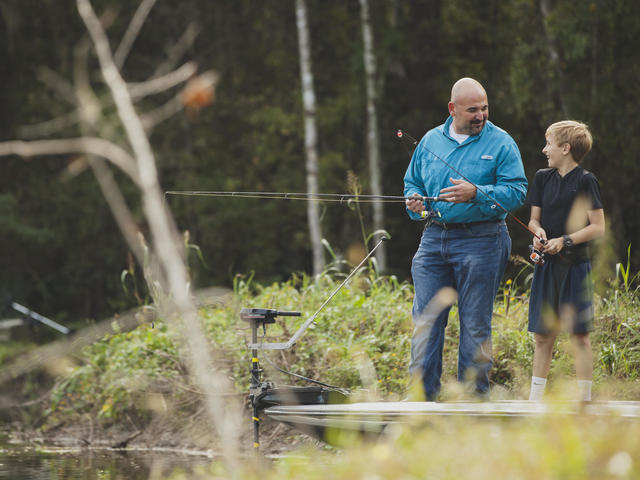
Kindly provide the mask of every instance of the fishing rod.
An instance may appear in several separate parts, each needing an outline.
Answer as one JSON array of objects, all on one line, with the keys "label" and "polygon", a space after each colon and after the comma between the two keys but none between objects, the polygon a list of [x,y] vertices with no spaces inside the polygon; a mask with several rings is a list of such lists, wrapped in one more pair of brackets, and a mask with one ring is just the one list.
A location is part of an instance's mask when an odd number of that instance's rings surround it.
[{"label": "fishing rod", "polygon": [[350,273],[345,279],[329,296],[323,303],[301,326],[287,342],[277,343],[258,343],[255,339],[247,347],[251,349],[270,350],[282,350],[291,348],[298,340],[312,323],[314,323],[316,318],[325,307],[332,299],[347,283],[359,270],[364,264],[375,252],[382,243],[387,240],[387,236],[383,236],[367,255],[362,260]]},{"label": "fishing rod", "polygon": [[[492,196],[482,189],[452,165],[429,149],[423,146],[424,149],[436,158],[443,162],[448,167],[466,181],[472,185],[495,204],[502,209],[505,213],[513,218],[517,223],[540,241],[543,245],[547,242],[542,237],[532,230],[514,214],[507,209]],[[536,249],[532,246],[530,246],[531,251],[530,258],[534,263],[544,263],[544,254]],[[418,141],[413,137],[400,129],[397,132],[397,137],[402,140],[405,136],[412,142],[414,149],[418,145]]]},{"label": "fishing rod", "polygon": [[368,203],[404,203],[406,200],[418,198],[425,202],[432,201],[443,201],[437,197],[422,196],[416,197],[412,197],[385,195],[340,194],[336,193],[318,193],[296,192],[261,192],[239,191],[183,191],[174,190],[170,191],[166,191],[165,195],[197,196],[218,197],[248,198],[265,199],[290,200],[319,201],[347,203],[351,202]]}]

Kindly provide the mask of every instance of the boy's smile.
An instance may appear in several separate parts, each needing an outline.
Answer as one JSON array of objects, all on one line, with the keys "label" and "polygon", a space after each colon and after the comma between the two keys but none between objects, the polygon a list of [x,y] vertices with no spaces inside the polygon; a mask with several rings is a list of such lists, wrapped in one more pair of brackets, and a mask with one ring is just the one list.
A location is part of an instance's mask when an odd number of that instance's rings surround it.
[{"label": "boy's smile", "polygon": [[548,135],[546,137],[546,144],[542,151],[542,153],[547,157],[548,163],[549,168],[558,168],[564,165],[564,161],[566,160],[568,151],[566,143],[561,146],[556,143],[555,139],[552,136]]}]

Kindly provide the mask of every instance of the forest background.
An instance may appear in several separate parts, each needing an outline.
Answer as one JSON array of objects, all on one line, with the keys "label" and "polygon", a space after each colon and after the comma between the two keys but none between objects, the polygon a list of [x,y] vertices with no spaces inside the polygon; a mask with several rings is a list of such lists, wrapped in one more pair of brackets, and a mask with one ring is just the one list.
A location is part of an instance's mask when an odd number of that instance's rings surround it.
[{"label": "forest background", "polygon": [[[378,112],[383,193],[400,196],[410,154],[395,135],[399,127],[417,138],[446,119],[451,84],[460,77],[471,75],[487,87],[491,120],[509,132],[519,145],[528,179],[547,164],[542,152],[545,128],[552,122],[569,118],[587,122],[594,133],[594,148],[583,163],[600,181],[610,237],[612,277],[615,262],[625,260],[630,243],[635,267],[640,257],[634,250],[640,227],[636,209],[640,193],[635,183],[640,176],[638,124],[640,57],[640,3],[632,1],[511,0],[507,1],[431,0],[417,1],[371,0],[370,8],[377,65]],[[146,79],[189,27],[198,33],[187,55],[202,70],[214,69],[221,76],[212,107],[182,112],[155,127],[151,136],[163,190],[235,190],[298,192],[306,190],[303,110],[294,1],[231,1],[185,0],[178,2],[157,1],[122,70],[129,83]],[[75,170],[76,156],[3,158],[0,172],[0,293],[60,321],[99,318],[138,304],[131,288],[124,291],[121,272],[134,268],[126,246],[90,170]],[[236,274],[252,275],[261,283],[288,279],[292,272],[311,271],[310,243],[304,202],[261,201],[200,197],[166,197],[180,230],[189,230],[189,240],[203,256],[190,255],[194,286],[231,285]],[[0,141],[28,137],[41,122],[66,115],[71,109],[64,99],[65,79],[72,78],[78,44],[87,34],[72,0],[1,0],[0,5]],[[363,193],[369,193],[365,80],[360,4],[357,0],[331,2],[307,0],[317,112],[320,192],[349,192],[349,172],[358,177]],[[401,204],[385,206],[385,229],[393,236],[387,247],[387,273],[409,279],[411,262],[422,224],[409,221]],[[357,213],[343,205],[328,205],[322,211],[322,233],[334,250],[346,254],[351,246],[363,242]],[[108,30],[110,38],[121,38],[138,2],[97,0],[94,9],[117,8]],[[143,216],[136,187],[121,173],[116,177],[143,230]],[[510,220],[514,254],[527,255],[530,236]],[[525,207],[513,213],[526,222],[529,210]],[[370,211],[364,208],[367,230],[371,231]],[[73,135],[73,126],[55,133]]]}]

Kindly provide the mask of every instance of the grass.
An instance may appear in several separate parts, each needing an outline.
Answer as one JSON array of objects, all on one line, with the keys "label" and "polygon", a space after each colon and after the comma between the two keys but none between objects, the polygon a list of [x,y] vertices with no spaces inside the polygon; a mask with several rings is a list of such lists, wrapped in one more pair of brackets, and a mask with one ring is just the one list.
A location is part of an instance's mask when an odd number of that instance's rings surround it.
[{"label": "grass", "polygon": [[[390,277],[379,276],[365,269],[360,272],[334,298],[291,350],[276,352],[260,352],[266,379],[282,384],[302,383],[279,373],[266,360],[286,370],[351,390],[368,399],[398,400],[407,394],[409,378],[407,373],[412,325],[410,314],[413,291],[411,285]],[[84,364],[59,383],[52,396],[51,419],[58,420],[66,415],[89,414],[103,420],[118,419],[119,413],[144,410],[141,397],[149,393],[159,392],[168,397],[179,396],[190,389],[178,350],[165,324],[158,322],[154,330],[147,324],[131,332],[114,335],[83,349]],[[306,275],[294,275],[288,282],[268,285],[254,284],[251,278],[237,278],[233,303],[205,309],[201,312],[207,334],[231,372],[238,392],[246,391],[250,355],[246,348],[250,333],[248,325],[239,318],[239,309],[245,307],[273,308],[303,312],[302,317],[279,317],[276,324],[269,325],[265,341],[286,341],[342,281],[343,276],[334,272],[322,275],[314,282]],[[592,337],[594,356],[594,394],[617,395],[618,399],[637,398],[640,390],[637,380],[640,369],[640,322],[637,290],[612,288],[603,296],[596,296],[597,321]],[[527,398],[533,350],[532,336],[527,332],[528,291],[516,282],[520,275],[514,279],[506,279],[496,299],[493,326],[494,366],[490,374],[493,387],[503,398]],[[443,384],[455,384],[457,365],[457,341],[459,326],[455,305],[451,312],[444,352]],[[551,382],[573,376],[573,357],[568,337],[560,335],[549,378]]]},{"label": "grass", "polygon": [[[355,443],[340,454],[308,450],[276,462],[267,468],[262,464],[249,465],[235,475],[225,476],[219,464],[202,470],[200,478],[234,478],[271,480],[288,479],[322,480],[327,479],[408,480],[427,479],[454,480],[467,478],[477,480],[514,479],[524,480],[561,479],[565,480],[636,478],[640,475],[640,438],[637,434],[637,426],[621,419],[589,417],[548,417],[536,419],[489,421],[466,419],[436,419],[427,426],[404,427],[377,443]],[[176,473],[170,479],[179,480],[194,477]]]},{"label": "grass", "polygon": [[[618,419],[575,417],[499,422],[461,420],[434,422],[426,428],[411,427],[375,444],[359,444],[357,440],[342,454],[308,452],[283,460],[259,472],[251,462],[235,478],[334,478],[339,479],[488,478],[639,478],[640,443],[636,424]],[[271,367],[266,358],[283,369],[351,390],[358,400],[399,400],[405,396],[410,385],[407,371],[412,325],[410,314],[413,290],[410,284],[363,269],[343,288],[291,350],[278,352],[259,352],[265,378],[278,384],[303,384]],[[164,409],[178,417],[190,415],[201,407],[200,398],[189,379],[167,325],[157,321],[155,330],[146,325],[128,333],[116,334],[83,349],[83,363],[55,387],[45,427],[63,421],[72,422],[89,416],[105,426],[133,418],[140,424],[151,418],[159,398]],[[344,279],[336,268],[314,280],[305,275],[295,275],[284,284],[258,285],[249,278],[236,278],[233,302],[201,310],[207,335],[234,380],[237,393],[248,391],[250,353],[246,348],[250,334],[248,325],[239,318],[239,309],[248,307],[303,311],[303,317],[279,317],[277,323],[268,327],[265,341],[286,341]],[[640,314],[638,289],[628,285],[612,285],[601,295],[595,295],[596,319],[592,340],[594,355],[594,399],[639,399],[640,395]],[[495,301],[493,328],[494,367],[491,372],[492,397],[522,399],[528,396],[533,348],[532,336],[526,331],[528,308],[528,272],[526,268],[504,282]],[[567,399],[573,380],[573,357],[568,337],[560,335],[549,378],[549,395]],[[458,319],[455,305],[451,312],[444,354],[444,380],[445,392],[456,392]],[[219,464],[202,473],[203,478],[226,478]]]}]

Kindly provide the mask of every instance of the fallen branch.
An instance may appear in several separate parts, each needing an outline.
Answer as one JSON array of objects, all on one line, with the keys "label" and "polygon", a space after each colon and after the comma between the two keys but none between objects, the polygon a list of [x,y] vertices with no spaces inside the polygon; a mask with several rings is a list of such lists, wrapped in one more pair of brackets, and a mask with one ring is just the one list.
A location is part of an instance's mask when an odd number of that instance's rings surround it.
[{"label": "fallen branch", "polygon": [[136,438],[144,432],[141,430],[137,430],[137,431],[131,434],[123,440],[112,445],[111,448],[116,449],[125,449],[129,442]]}]

